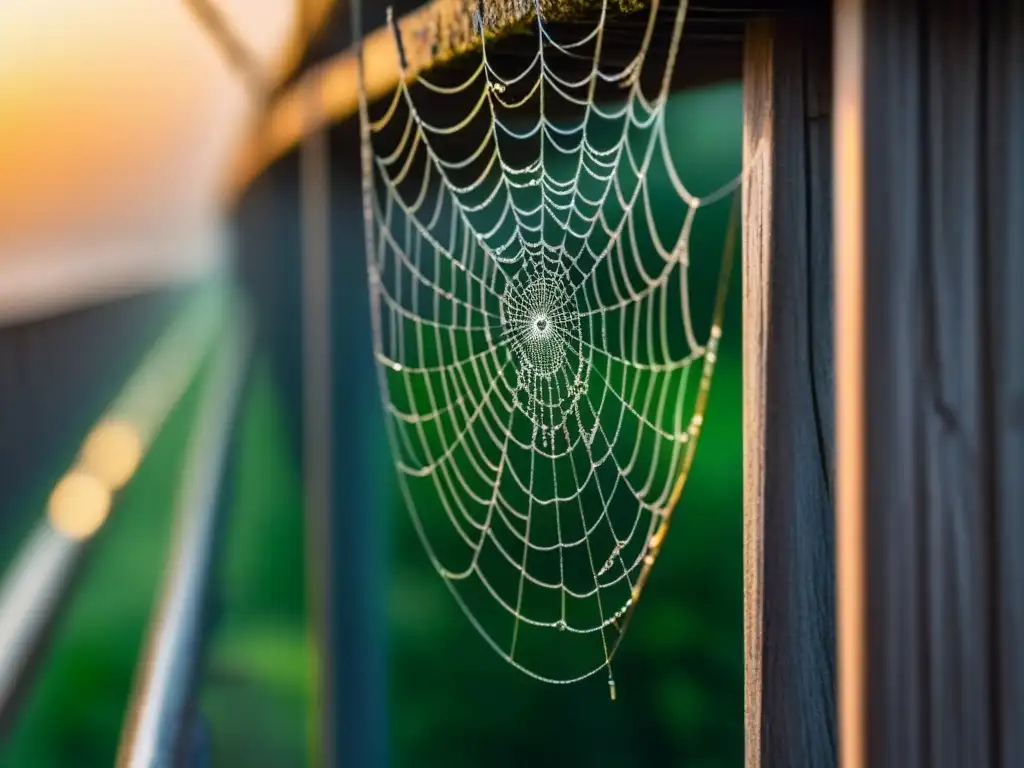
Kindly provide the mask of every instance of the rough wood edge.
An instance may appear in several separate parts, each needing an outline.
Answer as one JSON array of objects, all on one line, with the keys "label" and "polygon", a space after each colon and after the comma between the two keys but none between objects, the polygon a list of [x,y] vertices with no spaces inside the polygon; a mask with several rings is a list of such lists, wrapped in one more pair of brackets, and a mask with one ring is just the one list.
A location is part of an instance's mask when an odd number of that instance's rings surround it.
[{"label": "rough wood edge", "polygon": [[[355,45],[311,69],[275,100],[231,167],[222,198],[230,202],[265,168],[294,147],[306,133],[324,125],[352,117],[358,110],[359,46]],[[407,79],[412,80],[424,71],[477,49],[482,41],[475,28],[480,0],[433,0],[395,21],[401,37]],[[372,102],[387,95],[399,82],[399,53],[391,28],[384,26],[366,35],[361,42],[366,76],[365,85],[368,100]],[[534,19],[537,6],[534,0],[485,0],[483,21],[484,33],[488,39],[503,37],[522,29]],[[602,0],[536,0],[545,19],[555,21],[576,19],[600,7]],[[609,0],[609,5],[621,12],[641,10],[649,0]]]},{"label": "rough wood edge", "polygon": [[771,247],[772,185],[772,118],[773,88],[771,67],[773,27],[770,22],[753,22],[748,26],[744,45],[743,128],[743,161],[749,172],[743,193],[743,256],[742,279],[743,313],[744,477],[743,548],[744,574],[744,679],[745,759],[747,768],[757,768],[761,765],[763,576],[764,452],[766,411],[765,346],[770,288],[766,266]]}]

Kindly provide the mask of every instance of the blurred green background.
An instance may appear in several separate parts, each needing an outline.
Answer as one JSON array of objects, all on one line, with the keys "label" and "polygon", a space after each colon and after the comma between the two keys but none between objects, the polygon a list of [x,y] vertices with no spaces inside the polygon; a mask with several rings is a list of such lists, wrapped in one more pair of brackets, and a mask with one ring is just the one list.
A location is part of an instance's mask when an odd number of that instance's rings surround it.
[{"label": "blurred green background", "polygon": [[[389,540],[387,584],[372,586],[387,605],[390,753],[395,766],[664,765],[706,768],[742,765],[741,377],[738,271],[734,273],[724,337],[699,450],[671,531],[615,663],[618,700],[611,702],[602,675],[574,686],[549,686],[530,680],[500,660],[475,633],[428,562],[396,493],[385,511]],[[198,704],[210,732],[215,766],[301,766],[307,763],[312,665],[304,593],[301,473],[287,436],[289,412],[266,351],[254,363],[231,460],[231,498],[217,576],[215,619],[202,668]],[[177,408],[80,570],[74,599],[59,624],[37,680],[0,754],[0,766],[15,768],[112,766],[138,654],[162,576],[183,452],[196,408],[196,386]],[[673,96],[670,122],[680,173],[695,193],[710,191],[736,175],[740,165],[741,96],[732,84]],[[701,212],[691,240],[695,266],[692,287],[710,304],[728,216],[728,200]],[[395,482],[390,457],[383,448],[375,458],[382,485]],[[40,480],[40,501],[57,474]],[[5,558],[14,545],[0,541]],[[671,195],[654,196],[677,205]]]}]

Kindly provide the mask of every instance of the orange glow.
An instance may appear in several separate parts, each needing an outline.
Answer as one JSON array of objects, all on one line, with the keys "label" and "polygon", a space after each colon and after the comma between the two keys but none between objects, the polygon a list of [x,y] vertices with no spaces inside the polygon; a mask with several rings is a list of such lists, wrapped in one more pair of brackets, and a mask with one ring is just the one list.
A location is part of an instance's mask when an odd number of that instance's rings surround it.
[{"label": "orange glow", "polygon": [[[355,49],[349,49],[308,72],[274,104],[258,134],[243,150],[234,175],[229,178],[225,196],[230,197],[245,188],[261,170],[294,147],[311,128],[348,118],[358,112],[358,60]],[[371,102],[388,94],[399,81],[398,55],[393,33],[385,27],[368,34],[362,41],[367,98]]]},{"label": "orange glow", "polygon": [[[167,226],[208,211],[219,204],[218,187],[234,146],[243,138],[252,114],[245,87],[214,43],[179,0],[6,0],[0,6],[0,205],[0,265],[40,238],[61,232],[95,238],[108,233]],[[295,24],[295,0],[218,0],[218,5],[239,36],[271,72],[278,65]]]},{"label": "orange glow", "polygon": [[[335,0],[297,0],[298,8],[295,13],[295,22],[292,34],[287,45],[279,58],[277,66],[277,77],[273,79],[278,82],[285,80],[296,69],[307,46],[310,38],[318,32],[324,25],[332,8],[335,4]],[[303,29],[301,25],[304,19],[308,20],[308,27]]]},{"label": "orange glow", "polygon": [[142,442],[137,430],[130,424],[122,421],[109,420],[101,423],[90,433],[83,447],[81,458],[83,467],[105,484],[111,492],[118,490],[131,478],[138,466],[143,452]]},{"label": "orange glow", "polygon": [[837,641],[840,765],[844,768],[863,768],[866,764],[866,611],[865,582],[866,556],[864,526],[864,365],[864,152],[863,11],[860,0],[843,0],[837,4],[835,21],[834,182],[835,220],[835,313],[837,485],[836,516],[837,602],[838,624]]},{"label": "orange glow", "polygon": [[50,524],[56,531],[76,540],[81,540],[91,537],[101,526],[109,514],[111,503],[111,494],[101,481],[83,470],[73,469],[61,479],[50,496],[47,513]]}]

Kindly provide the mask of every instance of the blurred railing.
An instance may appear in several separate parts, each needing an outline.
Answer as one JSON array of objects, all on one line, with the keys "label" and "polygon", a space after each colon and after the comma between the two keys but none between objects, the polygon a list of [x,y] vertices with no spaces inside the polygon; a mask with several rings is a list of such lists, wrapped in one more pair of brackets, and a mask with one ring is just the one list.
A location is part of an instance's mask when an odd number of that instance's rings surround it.
[{"label": "blurred railing", "polygon": [[190,748],[187,710],[201,647],[214,553],[222,478],[249,357],[251,341],[248,322],[241,309],[232,313],[205,386],[188,447],[176,504],[177,526],[176,539],[165,577],[164,595],[150,626],[148,645],[136,674],[136,687],[126,718],[117,764],[134,768],[201,764],[205,757],[193,755],[183,760],[182,752]]},{"label": "blurred railing", "polygon": [[226,303],[222,284],[207,284],[197,289],[195,295],[188,299],[179,317],[163,335],[83,442],[75,463],[57,483],[49,497],[45,517],[38,522],[0,581],[0,726],[8,726],[20,702],[20,694],[30,683],[37,661],[47,645],[52,628],[76,586],[75,570],[90,544],[112,512],[120,490],[130,480],[168,416],[197,375],[224,318]]}]

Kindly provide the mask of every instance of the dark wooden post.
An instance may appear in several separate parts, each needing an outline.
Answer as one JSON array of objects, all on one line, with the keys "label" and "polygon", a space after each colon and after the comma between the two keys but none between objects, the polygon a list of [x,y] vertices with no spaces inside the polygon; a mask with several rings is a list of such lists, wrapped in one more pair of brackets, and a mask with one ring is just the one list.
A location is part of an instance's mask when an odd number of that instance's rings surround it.
[{"label": "dark wooden post", "polygon": [[1024,634],[1024,516],[1024,203],[1024,11],[1017,0],[932,3],[921,0],[839,0],[837,20],[837,264],[847,278],[837,282],[839,374],[840,578],[844,768],[931,768],[1024,765],[1024,672],[1019,645]]},{"label": "dark wooden post", "polygon": [[836,764],[834,677],[833,367],[832,342],[830,39],[828,18],[803,15],[753,23],[748,27],[744,60],[744,158],[751,171],[744,192],[743,318],[744,360],[746,726],[748,767],[832,766]]}]

